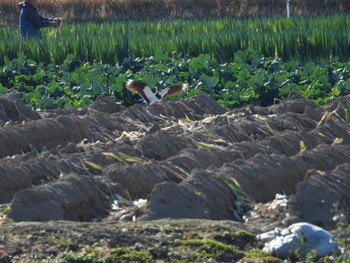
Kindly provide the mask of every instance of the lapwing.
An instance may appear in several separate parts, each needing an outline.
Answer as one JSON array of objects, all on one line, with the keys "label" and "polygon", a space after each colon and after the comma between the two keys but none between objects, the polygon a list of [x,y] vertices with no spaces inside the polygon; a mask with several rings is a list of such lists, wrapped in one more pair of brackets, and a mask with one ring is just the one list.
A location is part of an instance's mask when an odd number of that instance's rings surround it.
[{"label": "lapwing", "polygon": [[136,80],[127,80],[126,87],[127,89],[138,94],[147,104],[151,105],[154,103],[161,102],[165,97],[175,95],[187,90],[188,86],[187,84],[183,84],[175,85],[165,89],[160,92],[159,93],[158,88],[154,94],[151,89],[146,84]]}]

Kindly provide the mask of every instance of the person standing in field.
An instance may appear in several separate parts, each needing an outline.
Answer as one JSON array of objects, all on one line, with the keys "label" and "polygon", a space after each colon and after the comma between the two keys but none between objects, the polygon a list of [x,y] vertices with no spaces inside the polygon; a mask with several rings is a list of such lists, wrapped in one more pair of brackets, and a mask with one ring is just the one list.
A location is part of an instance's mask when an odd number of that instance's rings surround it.
[{"label": "person standing in field", "polygon": [[20,34],[21,38],[29,37],[30,38],[40,38],[40,29],[46,27],[59,27],[61,23],[61,20],[57,18],[48,18],[41,16],[38,12],[36,8],[37,0],[26,0],[18,4],[21,10],[19,20]]}]

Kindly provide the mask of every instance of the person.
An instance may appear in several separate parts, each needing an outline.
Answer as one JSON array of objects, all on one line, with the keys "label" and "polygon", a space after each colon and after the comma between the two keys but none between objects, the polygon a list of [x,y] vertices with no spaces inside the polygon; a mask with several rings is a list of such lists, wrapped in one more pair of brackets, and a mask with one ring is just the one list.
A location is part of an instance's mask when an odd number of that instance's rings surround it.
[{"label": "person", "polygon": [[59,27],[62,21],[58,18],[48,18],[41,16],[38,12],[36,8],[37,0],[26,0],[18,4],[21,10],[19,20],[20,34],[21,38],[29,37],[30,38],[40,38],[40,29],[46,27]]}]

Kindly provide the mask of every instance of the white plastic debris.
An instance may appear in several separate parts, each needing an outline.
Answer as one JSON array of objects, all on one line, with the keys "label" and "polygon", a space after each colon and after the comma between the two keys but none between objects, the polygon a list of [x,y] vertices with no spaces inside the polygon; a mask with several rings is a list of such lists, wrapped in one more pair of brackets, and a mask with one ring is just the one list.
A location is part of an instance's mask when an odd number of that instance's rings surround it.
[{"label": "white plastic debris", "polygon": [[266,243],[263,250],[266,252],[270,252],[274,255],[280,258],[286,259],[294,256],[298,254],[301,255],[305,255],[309,253],[314,250],[317,254],[317,256],[325,256],[331,254],[336,247],[338,243],[334,241],[332,234],[325,230],[317,226],[307,223],[303,222],[294,224],[285,229],[276,229],[262,234],[257,237],[263,239],[273,239]]},{"label": "white plastic debris", "polygon": [[145,205],[147,203],[147,199],[137,199],[139,200],[135,200],[132,202],[134,206],[138,206],[139,207]]},{"label": "white plastic debris", "polygon": [[270,206],[271,209],[275,209],[279,207],[286,207],[288,203],[288,200],[287,195],[283,194],[278,194],[278,192],[275,196],[275,198],[272,202]]}]

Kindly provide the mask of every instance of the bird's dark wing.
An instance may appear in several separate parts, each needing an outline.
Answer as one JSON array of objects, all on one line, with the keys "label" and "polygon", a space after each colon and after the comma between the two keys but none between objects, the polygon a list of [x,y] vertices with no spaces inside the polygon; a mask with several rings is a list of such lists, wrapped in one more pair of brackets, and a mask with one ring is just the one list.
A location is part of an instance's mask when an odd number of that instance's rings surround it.
[{"label": "bird's dark wing", "polygon": [[144,88],[146,87],[146,84],[136,80],[128,80],[125,87],[130,91],[137,93],[137,94],[145,100],[148,105],[150,102],[148,98],[147,97],[144,92]]},{"label": "bird's dark wing", "polygon": [[143,90],[146,85],[146,84],[143,83],[139,81],[135,80],[128,80],[126,84],[126,88],[131,91],[134,92],[138,93],[143,91]]},{"label": "bird's dark wing", "polygon": [[187,84],[181,84],[179,85],[175,85],[171,87],[164,89],[161,93],[162,98],[169,96],[172,96],[178,94],[182,92],[186,89],[187,89]]}]

